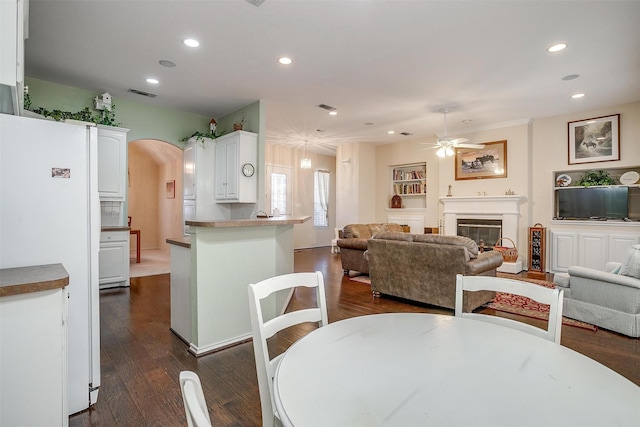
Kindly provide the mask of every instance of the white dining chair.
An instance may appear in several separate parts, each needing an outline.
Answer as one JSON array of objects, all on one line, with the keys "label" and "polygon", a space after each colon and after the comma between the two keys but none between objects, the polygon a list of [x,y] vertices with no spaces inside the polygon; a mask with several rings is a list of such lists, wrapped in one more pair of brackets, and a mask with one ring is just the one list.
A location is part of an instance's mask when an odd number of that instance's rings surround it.
[{"label": "white dining chair", "polygon": [[187,423],[189,427],[211,427],[211,422],[201,384],[200,380],[197,374],[191,371],[181,371],[179,377],[180,386],[182,393],[183,401],[186,413]]},{"label": "white dining chair", "polygon": [[[538,336],[559,344],[561,335],[563,300],[563,290],[549,288],[518,280],[485,276],[465,276],[458,274],[456,278],[456,289],[455,316],[471,318],[509,327]],[[524,323],[501,317],[476,313],[469,313],[463,312],[463,301],[464,291],[478,291],[486,290],[520,295],[550,306],[547,330]]]},{"label": "white dining chair", "polygon": [[[318,322],[319,327],[328,324],[328,320],[323,276],[320,271],[315,272],[293,273],[270,278],[257,283],[248,285],[250,312],[255,358],[262,412],[262,418],[263,426],[272,427],[276,421],[280,424],[288,424],[285,420],[281,421],[276,409],[273,391],[273,378],[278,364],[284,353],[270,358],[267,340],[272,337],[278,332],[295,325],[307,322]],[[272,319],[265,319],[263,311],[263,301],[279,291],[293,290],[297,287],[315,288],[316,307],[302,309],[281,314],[276,313]]]}]

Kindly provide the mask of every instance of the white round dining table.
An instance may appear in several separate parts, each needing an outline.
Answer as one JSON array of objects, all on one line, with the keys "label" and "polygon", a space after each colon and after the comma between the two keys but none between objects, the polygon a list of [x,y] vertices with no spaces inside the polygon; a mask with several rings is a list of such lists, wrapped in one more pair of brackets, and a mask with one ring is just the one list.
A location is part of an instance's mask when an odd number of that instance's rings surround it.
[{"label": "white round dining table", "polygon": [[335,322],[313,331],[290,347],[282,358],[274,378],[274,398],[279,416],[285,426],[307,427],[368,426],[608,426],[640,426],[640,387],[603,365],[575,351],[539,337],[494,324],[452,316],[410,313],[396,313],[362,316]]}]

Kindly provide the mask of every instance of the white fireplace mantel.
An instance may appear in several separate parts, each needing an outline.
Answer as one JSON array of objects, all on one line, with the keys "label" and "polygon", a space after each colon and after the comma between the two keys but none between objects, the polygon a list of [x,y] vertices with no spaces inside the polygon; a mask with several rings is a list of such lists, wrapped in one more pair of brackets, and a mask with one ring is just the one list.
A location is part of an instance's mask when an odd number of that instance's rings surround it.
[{"label": "white fireplace mantel", "polygon": [[[475,218],[486,215],[520,215],[520,203],[526,198],[521,195],[506,195],[504,196],[472,196],[450,197],[442,197],[438,200],[444,205],[444,215],[464,216],[466,218]],[[467,215],[476,215],[470,217]],[[445,234],[448,234],[445,229]]]},{"label": "white fireplace mantel", "polygon": [[[502,236],[510,238],[515,243],[515,247],[518,248],[518,244],[520,209],[520,205],[526,198],[521,195],[506,195],[504,196],[473,196],[451,197],[442,197],[438,200],[444,205],[443,216],[444,235],[457,235],[457,223],[458,219],[498,219],[502,221]],[[515,272],[520,271],[520,266],[511,268],[513,271],[504,271],[511,272]]]}]

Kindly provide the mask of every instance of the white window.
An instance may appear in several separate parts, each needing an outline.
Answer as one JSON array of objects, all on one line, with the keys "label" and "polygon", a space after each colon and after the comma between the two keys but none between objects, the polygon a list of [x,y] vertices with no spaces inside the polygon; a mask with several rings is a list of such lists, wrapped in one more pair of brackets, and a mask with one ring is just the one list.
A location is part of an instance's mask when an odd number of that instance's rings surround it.
[{"label": "white window", "polygon": [[291,179],[292,171],[290,166],[267,165],[266,169],[267,173],[267,187],[266,191],[267,205],[271,214],[277,209],[281,215],[291,215],[292,193],[292,183]]},{"label": "white window", "polygon": [[330,172],[323,170],[318,170],[314,172],[314,226],[319,227],[329,227],[328,214],[328,209],[330,186],[329,187]]}]

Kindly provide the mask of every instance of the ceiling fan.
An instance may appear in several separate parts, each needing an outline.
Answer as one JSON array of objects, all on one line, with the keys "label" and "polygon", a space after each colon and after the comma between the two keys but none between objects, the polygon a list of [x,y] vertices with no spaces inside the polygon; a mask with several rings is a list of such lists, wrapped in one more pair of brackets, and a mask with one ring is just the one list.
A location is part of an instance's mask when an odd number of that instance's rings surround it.
[{"label": "ceiling fan", "polygon": [[438,110],[444,114],[444,135],[438,139],[434,145],[427,148],[436,148],[438,149],[436,153],[439,157],[452,156],[454,153],[454,148],[474,148],[479,149],[484,148],[484,144],[467,144],[468,138],[453,138],[447,136],[446,116],[450,109],[442,109]]}]

